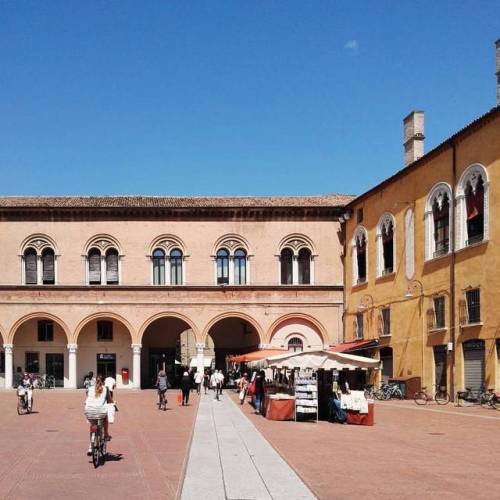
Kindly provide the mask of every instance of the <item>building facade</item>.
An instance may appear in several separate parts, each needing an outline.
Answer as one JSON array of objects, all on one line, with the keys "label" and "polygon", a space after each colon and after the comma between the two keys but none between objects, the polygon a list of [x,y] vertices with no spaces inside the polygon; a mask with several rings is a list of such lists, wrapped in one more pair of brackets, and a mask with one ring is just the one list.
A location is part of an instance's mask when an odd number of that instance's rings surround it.
[{"label": "building facade", "polygon": [[338,342],[342,328],[343,298],[342,244],[338,219],[352,197],[332,195],[323,197],[203,198],[134,197],[0,197],[0,384],[10,388],[22,371],[54,375],[59,387],[80,387],[87,372],[116,374],[119,387],[147,387],[153,385],[159,366],[172,370],[176,362],[185,364],[194,353],[201,364],[204,351],[213,353],[218,367],[223,367],[226,355],[239,353],[270,345],[288,348],[318,349]]},{"label": "building facade", "polygon": [[420,377],[424,386],[445,385],[451,393],[465,387],[500,387],[500,310],[497,304],[500,253],[496,247],[499,241],[500,201],[496,195],[500,181],[500,107],[498,106],[423,156],[423,112],[414,112],[406,118],[404,124],[405,168],[350,203],[346,211],[344,252],[346,297],[345,340],[354,342],[353,347],[382,360],[382,371],[374,375],[374,383],[393,377]]}]

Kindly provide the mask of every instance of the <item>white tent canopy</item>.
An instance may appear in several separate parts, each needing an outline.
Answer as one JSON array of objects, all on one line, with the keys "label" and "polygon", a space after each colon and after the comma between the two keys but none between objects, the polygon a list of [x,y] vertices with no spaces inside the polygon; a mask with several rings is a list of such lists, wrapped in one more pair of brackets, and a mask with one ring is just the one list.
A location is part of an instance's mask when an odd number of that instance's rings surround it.
[{"label": "white tent canopy", "polygon": [[348,354],[321,350],[321,351],[292,352],[271,356],[262,360],[248,363],[253,368],[286,368],[291,369],[295,368],[304,369],[324,369],[328,370],[332,369],[341,370],[346,369],[351,370],[373,368],[378,368],[380,364],[379,360]]},{"label": "white tent canopy", "polygon": [[[211,366],[212,362],[212,358],[210,357],[204,357],[203,360],[203,365],[205,368],[209,368]],[[190,368],[193,368],[198,366],[198,359],[197,357],[193,357],[190,362]]]}]

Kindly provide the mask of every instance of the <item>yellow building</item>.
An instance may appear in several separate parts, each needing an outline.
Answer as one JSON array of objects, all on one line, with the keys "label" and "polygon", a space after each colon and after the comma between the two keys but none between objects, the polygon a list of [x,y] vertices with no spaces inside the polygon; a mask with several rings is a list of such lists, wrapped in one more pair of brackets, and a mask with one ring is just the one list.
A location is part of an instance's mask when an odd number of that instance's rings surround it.
[{"label": "yellow building", "polygon": [[[392,377],[421,377],[422,383],[431,389],[433,384],[446,385],[451,395],[465,387],[500,387],[500,245],[500,161],[500,107],[499,105],[423,156],[423,112],[412,112],[404,121],[405,168],[352,201],[347,207],[344,225],[344,257],[345,287],[344,342],[354,342],[350,348],[383,360],[381,371],[372,380],[377,383]],[[500,45],[497,41],[497,58],[500,70]]]}]

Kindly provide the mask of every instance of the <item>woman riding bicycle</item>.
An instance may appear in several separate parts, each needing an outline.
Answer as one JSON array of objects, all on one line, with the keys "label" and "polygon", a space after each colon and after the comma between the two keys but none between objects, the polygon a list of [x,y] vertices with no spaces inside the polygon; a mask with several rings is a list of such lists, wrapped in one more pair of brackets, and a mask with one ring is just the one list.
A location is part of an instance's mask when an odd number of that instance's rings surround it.
[{"label": "woman riding bicycle", "polygon": [[[86,400],[84,413],[90,424],[96,425],[98,420],[103,420],[103,424],[105,439],[108,441],[112,439],[108,431],[107,404],[110,398],[108,390],[104,384],[103,376],[98,375],[94,386],[89,387]],[[88,455],[90,455],[92,451],[90,444],[89,446]]]}]

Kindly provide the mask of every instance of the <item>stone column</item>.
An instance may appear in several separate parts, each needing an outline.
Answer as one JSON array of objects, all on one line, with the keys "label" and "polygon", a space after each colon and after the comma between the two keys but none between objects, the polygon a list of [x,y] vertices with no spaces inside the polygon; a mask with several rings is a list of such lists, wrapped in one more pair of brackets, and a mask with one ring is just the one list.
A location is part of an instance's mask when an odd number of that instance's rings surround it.
[{"label": "stone column", "polygon": [[197,371],[203,373],[204,371],[204,351],[205,345],[202,343],[196,343],[197,361]]},{"label": "stone column", "polygon": [[4,344],[5,358],[5,389],[12,389],[13,379],[13,344]]},{"label": "stone column", "polygon": [[131,345],[133,352],[133,368],[132,377],[133,387],[139,389],[141,388],[141,352],[142,344],[133,344]]},{"label": "stone column", "polygon": [[299,283],[299,270],[298,259],[298,255],[293,255],[292,266],[292,284],[294,285],[298,285]]},{"label": "stone column", "polygon": [[77,344],[67,344],[68,354],[68,383],[67,388],[76,389],[77,387],[77,348],[78,348]]}]

